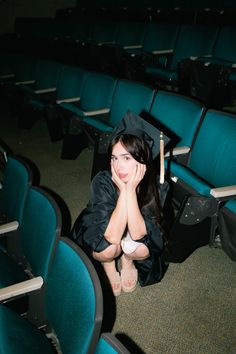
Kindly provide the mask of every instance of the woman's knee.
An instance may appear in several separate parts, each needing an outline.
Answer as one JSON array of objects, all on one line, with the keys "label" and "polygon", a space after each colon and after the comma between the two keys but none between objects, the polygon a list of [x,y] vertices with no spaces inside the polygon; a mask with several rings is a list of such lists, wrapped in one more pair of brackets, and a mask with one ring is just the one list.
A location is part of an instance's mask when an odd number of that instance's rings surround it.
[{"label": "woman's knee", "polygon": [[121,251],[121,249],[120,245],[117,245],[113,244],[109,246],[104,250],[100,252],[93,252],[92,257],[93,255],[93,258],[99,261],[103,261],[104,262],[109,261],[107,262],[111,261],[120,255]]}]

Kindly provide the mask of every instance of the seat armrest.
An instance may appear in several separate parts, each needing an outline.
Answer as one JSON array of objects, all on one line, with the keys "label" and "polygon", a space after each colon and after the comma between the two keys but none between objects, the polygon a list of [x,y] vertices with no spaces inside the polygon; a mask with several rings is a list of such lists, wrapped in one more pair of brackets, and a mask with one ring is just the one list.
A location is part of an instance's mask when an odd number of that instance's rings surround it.
[{"label": "seat armrest", "polygon": [[37,81],[35,80],[26,80],[28,81],[23,81],[15,82],[15,85],[26,85],[33,84]]},{"label": "seat armrest", "polygon": [[236,68],[236,63],[233,63],[232,66],[232,68]]},{"label": "seat armrest", "polygon": [[121,47],[125,50],[132,49],[141,49],[143,47],[140,43],[140,45],[129,45],[123,46]]},{"label": "seat armrest", "polygon": [[195,61],[199,59],[200,58],[210,58],[213,56],[210,54],[205,54],[207,55],[195,56],[190,56],[189,59],[193,61]]},{"label": "seat armrest", "polygon": [[193,61],[195,61],[200,57],[196,56],[190,56],[190,58],[189,59]]},{"label": "seat armrest", "polygon": [[6,74],[4,75],[0,75],[0,79],[4,79],[13,78],[15,77],[15,74]]},{"label": "seat armrest", "polygon": [[189,153],[190,149],[190,147],[186,146],[179,146],[181,147],[176,147],[171,150],[171,151],[166,153],[165,156],[166,157],[172,156],[176,156],[185,154]]},{"label": "seat armrest", "polygon": [[152,54],[157,55],[161,55],[172,54],[173,53],[173,49],[167,49],[165,50],[156,50],[152,51]]},{"label": "seat armrest", "polygon": [[101,46],[106,45],[115,44],[115,41],[109,41],[107,42],[100,42],[96,43],[98,45],[96,46]]},{"label": "seat armrest", "polygon": [[57,100],[56,101],[57,104],[66,103],[71,103],[80,101],[80,97],[71,97],[73,98],[68,98]]},{"label": "seat armrest", "polygon": [[42,94],[46,93],[55,92],[56,91],[56,87],[51,87],[53,88],[42,89],[34,90],[34,93],[37,94]]},{"label": "seat armrest", "polygon": [[91,116],[103,114],[109,113],[110,109],[108,108],[103,108],[105,109],[101,109],[89,111],[84,111],[84,116]]},{"label": "seat armrest", "polygon": [[236,185],[232,185],[230,186],[220,187],[211,189],[210,192],[210,193],[213,197],[218,198],[229,197],[235,195],[236,197]]},{"label": "seat armrest", "polygon": [[7,224],[0,225],[0,235],[3,234],[13,231],[17,230],[19,226],[19,223],[16,221],[12,221],[14,222],[5,223]]},{"label": "seat armrest", "polygon": [[37,290],[41,288],[43,284],[43,279],[40,275],[39,277],[33,278],[16,284],[3,288],[0,289],[0,301],[3,301],[21,295]]}]

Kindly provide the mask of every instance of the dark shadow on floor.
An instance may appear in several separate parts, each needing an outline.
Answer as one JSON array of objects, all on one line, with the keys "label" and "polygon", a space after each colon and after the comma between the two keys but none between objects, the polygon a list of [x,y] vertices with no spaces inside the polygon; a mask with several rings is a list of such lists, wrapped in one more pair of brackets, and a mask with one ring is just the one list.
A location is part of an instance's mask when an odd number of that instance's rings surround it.
[{"label": "dark shadow on floor", "polygon": [[120,333],[116,333],[115,335],[120,341],[127,349],[130,353],[141,354],[145,354],[137,344],[130,338],[125,334],[121,332]]}]

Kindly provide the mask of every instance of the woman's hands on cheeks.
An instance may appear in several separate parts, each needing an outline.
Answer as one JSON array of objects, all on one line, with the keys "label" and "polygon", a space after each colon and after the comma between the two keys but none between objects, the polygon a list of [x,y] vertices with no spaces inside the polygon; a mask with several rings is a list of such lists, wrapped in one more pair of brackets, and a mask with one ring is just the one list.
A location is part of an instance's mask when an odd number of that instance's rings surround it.
[{"label": "woman's hands on cheeks", "polygon": [[116,185],[120,191],[124,190],[126,188],[126,184],[122,181],[116,173],[114,167],[113,168],[113,164],[111,161],[111,168],[112,176],[112,180]]},{"label": "woman's hands on cheeks", "polygon": [[136,167],[133,172],[130,179],[127,184],[127,190],[131,191],[132,192],[136,191],[136,189],[139,184],[143,178],[145,174],[146,170],[146,166],[145,164],[137,163]]}]

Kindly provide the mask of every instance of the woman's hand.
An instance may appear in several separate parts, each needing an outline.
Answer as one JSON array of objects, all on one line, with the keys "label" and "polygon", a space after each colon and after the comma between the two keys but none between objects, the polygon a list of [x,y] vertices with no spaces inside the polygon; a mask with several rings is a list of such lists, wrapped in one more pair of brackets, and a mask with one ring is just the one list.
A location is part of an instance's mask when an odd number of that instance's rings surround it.
[{"label": "woman's hand", "polygon": [[126,184],[122,181],[116,173],[114,167],[113,168],[113,164],[111,161],[111,168],[112,176],[112,180],[116,185],[120,191],[124,190],[126,188]]},{"label": "woman's hand", "polygon": [[134,169],[133,173],[130,179],[127,184],[127,190],[134,191],[136,191],[136,189],[139,184],[143,178],[145,174],[146,170],[146,166],[145,164],[137,163],[136,168],[137,169]]}]

